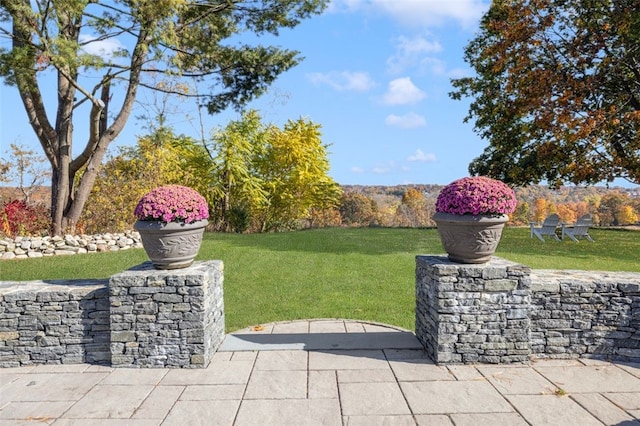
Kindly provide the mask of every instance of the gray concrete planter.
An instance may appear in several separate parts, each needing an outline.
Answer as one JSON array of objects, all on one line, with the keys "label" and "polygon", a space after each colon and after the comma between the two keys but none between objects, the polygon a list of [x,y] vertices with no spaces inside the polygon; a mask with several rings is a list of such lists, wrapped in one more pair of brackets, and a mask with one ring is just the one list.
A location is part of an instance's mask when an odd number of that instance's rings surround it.
[{"label": "gray concrete planter", "polygon": [[140,233],[143,247],[156,269],[176,269],[188,267],[192,264],[200,248],[204,231],[208,223],[207,219],[188,224],[182,223],[166,223],[159,221],[142,221],[138,220],[134,225],[134,229]]},{"label": "gray concrete planter", "polygon": [[495,215],[491,216],[481,215],[457,215],[446,213],[436,212],[432,219],[436,222],[443,247],[448,254],[450,260],[460,263],[484,263],[489,261],[494,253],[499,243],[504,225],[509,219],[508,215]]}]

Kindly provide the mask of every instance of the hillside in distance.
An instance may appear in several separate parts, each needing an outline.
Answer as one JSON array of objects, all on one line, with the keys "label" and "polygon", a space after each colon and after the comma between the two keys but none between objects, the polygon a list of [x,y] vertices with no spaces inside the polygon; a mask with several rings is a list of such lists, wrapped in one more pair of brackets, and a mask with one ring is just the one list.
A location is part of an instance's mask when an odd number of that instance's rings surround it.
[{"label": "hillside in distance", "polygon": [[[633,188],[594,186],[585,187],[577,186],[566,186],[556,189],[551,189],[547,186],[541,185],[532,185],[525,187],[520,187],[515,189],[517,200],[531,204],[537,199],[542,198],[557,204],[581,201],[590,196],[602,196],[613,191],[626,193],[632,198],[640,198],[640,187]],[[393,186],[373,185],[341,185],[343,191],[348,193],[353,192],[363,194],[374,200],[380,205],[390,205],[400,202],[408,189],[415,189],[421,192],[426,198],[435,200],[438,194],[444,185],[426,184],[406,184]],[[16,199],[23,199],[22,192],[15,187],[0,186],[0,204]],[[50,186],[39,186],[31,196],[31,201],[50,205]]]},{"label": "hillside in distance", "polygon": [[[632,188],[596,186],[563,186],[555,190],[543,185],[529,185],[531,186],[514,188],[518,201],[534,204],[535,200],[541,198],[556,204],[579,202],[587,198],[595,196],[603,196],[614,191],[626,193],[632,198],[640,198],[640,187]],[[438,194],[445,185],[423,184],[407,184],[405,185],[386,186],[370,185],[342,185],[344,192],[353,192],[363,194],[374,200],[380,205],[387,205],[399,202],[408,189],[415,189],[421,192],[426,198],[435,200]]]}]

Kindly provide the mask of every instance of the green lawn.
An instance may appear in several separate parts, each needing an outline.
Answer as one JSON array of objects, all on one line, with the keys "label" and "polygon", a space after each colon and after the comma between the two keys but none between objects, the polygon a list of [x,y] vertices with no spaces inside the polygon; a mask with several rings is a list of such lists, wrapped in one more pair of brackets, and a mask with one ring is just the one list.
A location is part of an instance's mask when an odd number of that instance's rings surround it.
[{"label": "green lawn", "polygon": [[[377,321],[411,329],[414,325],[414,274],[416,254],[439,254],[443,252],[435,229],[338,228],[282,233],[241,235],[237,234],[206,234],[198,259],[223,259],[225,269],[224,284],[227,331],[231,331],[251,325],[276,321],[309,318],[346,318]],[[539,269],[574,269],[640,272],[640,232],[593,229],[590,233],[597,242],[544,242],[529,238],[529,230],[524,228],[506,228],[496,255]],[[141,248],[121,252],[0,262],[0,280],[103,278],[145,261],[147,257]]]}]

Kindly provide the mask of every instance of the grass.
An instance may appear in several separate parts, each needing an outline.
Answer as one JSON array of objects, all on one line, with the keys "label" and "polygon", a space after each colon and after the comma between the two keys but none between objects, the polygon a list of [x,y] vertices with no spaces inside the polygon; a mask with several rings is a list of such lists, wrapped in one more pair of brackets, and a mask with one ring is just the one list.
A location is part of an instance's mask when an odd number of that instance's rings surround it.
[{"label": "grass", "polygon": [[[284,233],[243,235],[233,234],[206,234],[198,259],[223,259],[225,269],[224,283],[226,324],[228,331],[268,322],[309,318],[347,318],[382,322],[410,329],[414,327],[414,284],[415,254],[443,253],[436,229],[335,228]],[[541,242],[529,238],[529,230],[522,228],[506,228],[496,255],[538,269],[572,269],[640,272],[640,232],[595,229],[590,232],[596,242]],[[118,252],[76,256],[54,257],[0,262],[0,280],[104,278],[147,260],[142,248]]]}]

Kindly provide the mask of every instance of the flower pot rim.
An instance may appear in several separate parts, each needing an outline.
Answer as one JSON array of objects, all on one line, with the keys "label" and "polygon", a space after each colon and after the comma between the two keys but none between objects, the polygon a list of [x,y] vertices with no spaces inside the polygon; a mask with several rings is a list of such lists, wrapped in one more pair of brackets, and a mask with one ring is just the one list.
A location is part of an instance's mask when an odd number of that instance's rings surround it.
[{"label": "flower pot rim", "polygon": [[187,229],[206,227],[209,223],[208,219],[204,219],[190,223],[180,222],[166,222],[159,220],[137,220],[134,225],[134,229],[164,229],[168,230]]}]

